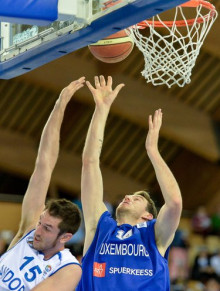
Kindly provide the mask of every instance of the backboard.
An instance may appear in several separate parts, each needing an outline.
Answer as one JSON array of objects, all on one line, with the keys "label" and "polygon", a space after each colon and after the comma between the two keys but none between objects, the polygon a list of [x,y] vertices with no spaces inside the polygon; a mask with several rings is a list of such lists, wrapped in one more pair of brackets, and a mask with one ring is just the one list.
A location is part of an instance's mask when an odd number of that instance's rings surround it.
[{"label": "backboard", "polygon": [[23,74],[54,60],[64,55],[95,42],[105,37],[139,22],[152,16],[186,2],[186,0],[103,0],[83,0],[79,1],[69,0],[50,1],[51,7],[43,7],[47,1],[40,0],[36,1],[32,0],[33,4],[39,3],[39,7],[33,7],[26,9],[25,0],[14,0],[14,9],[11,9],[12,5],[10,0],[5,0],[3,5],[0,8],[0,34],[1,38],[0,65],[0,79],[10,79]]}]

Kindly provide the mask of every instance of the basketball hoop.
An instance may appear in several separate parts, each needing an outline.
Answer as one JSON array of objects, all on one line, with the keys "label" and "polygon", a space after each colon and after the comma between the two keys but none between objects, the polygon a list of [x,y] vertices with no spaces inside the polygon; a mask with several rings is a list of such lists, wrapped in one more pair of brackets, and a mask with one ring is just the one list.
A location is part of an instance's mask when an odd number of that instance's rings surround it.
[{"label": "basketball hoop", "polygon": [[[165,84],[170,88],[172,85],[176,84],[181,87],[190,83],[191,72],[195,64],[195,62],[205,38],[218,15],[214,6],[209,2],[202,0],[193,0],[176,7],[172,12],[172,20],[162,20],[163,14],[157,15],[148,20],[143,21],[127,29],[129,30],[130,36],[138,48],[144,55],[145,66],[142,74],[145,78],[147,82],[151,82],[154,86]],[[187,13],[193,16],[185,18]],[[168,10],[169,17],[172,10]]]}]

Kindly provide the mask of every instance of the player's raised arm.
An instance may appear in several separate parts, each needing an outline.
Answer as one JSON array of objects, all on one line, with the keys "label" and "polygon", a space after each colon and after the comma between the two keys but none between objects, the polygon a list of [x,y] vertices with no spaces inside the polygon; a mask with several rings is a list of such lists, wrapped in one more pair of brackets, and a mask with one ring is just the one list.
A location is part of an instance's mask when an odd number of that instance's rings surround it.
[{"label": "player's raised arm", "polygon": [[81,77],[81,78],[77,80],[72,82],[66,87],[62,91],[54,107],[44,128],[42,133],[36,161],[34,170],[29,182],[29,184],[23,200],[22,207],[22,212],[20,226],[19,230],[16,236],[12,242],[10,246],[11,247],[16,243],[18,239],[22,237],[24,233],[35,227],[40,215],[43,210],[45,205],[45,201],[51,177],[54,168],[58,157],[59,150],[60,130],[64,115],[64,112],[67,105],[74,93],[82,87],[85,81],[85,77]]},{"label": "player's raised arm", "polygon": [[105,125],[111,105],[124,85],[122,84],[118,85],[113,91],[112,86],[112,77],[108,77],[107,82],[103,76],[97,77],[96,75],[95,80],[95,85],[93,86],[87,81],[86,83],[93,96],[95,103],[95,110],[87,134],[82,160],[83,161],[81,187],[83,212],[85,221],[86,233],[84,248],[84,253],[86,252],[92,241],[97,225],[99,219],[103,212],[107,210],[103,201],[103,184],[100,166],[100,156],[103,142]]},{"label": "player's raised arm", "polygon": [[158,215],[157,220],[155,227],[156,242],[159,250],[162,255],[164,255],[165,251],[172,241],[175,232],[178,226],[181,214],[182,208],[182,199],[180,190],[177,182],[174,176],[169,168],[161,156],[158,150],[158,143],[159,133],[162,123],[162,113],[161,109],[155,111],[154,116],[149,116],[149,129],[146,141],[146,147],[147,153],[150,159],[155,171],[157,179],[161,189],[163,197],[165,202],[160,211]]}]

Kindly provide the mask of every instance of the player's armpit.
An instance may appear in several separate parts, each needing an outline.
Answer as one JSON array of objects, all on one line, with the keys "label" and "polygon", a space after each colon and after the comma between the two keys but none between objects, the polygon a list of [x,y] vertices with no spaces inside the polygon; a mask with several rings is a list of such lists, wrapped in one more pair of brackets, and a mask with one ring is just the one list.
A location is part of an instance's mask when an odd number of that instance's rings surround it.
[{"label": "player's armpit", "polygon": [[168,207],[165,205],[162,206],[159,212],[155,226],[155,236],[158,249],[162,256],[164,256],[165,252],[172,242],[175,232],[178,227],[180,219],[181,214],[182,206],[181,202],[174,204],[173,207]]},{"label": "player's armpit", "polygon": [[72,264],[65,267],[64,267],[58,271],[53,275],[42,282],[32,289],[30,290],[37,291],[52,291],[50,290],[57,291],[61,291],[59,290],[66,291],[73,291],[76,287],[77,286],[80,279],[81,278],[82,270],[80,266],[76,264]]}]

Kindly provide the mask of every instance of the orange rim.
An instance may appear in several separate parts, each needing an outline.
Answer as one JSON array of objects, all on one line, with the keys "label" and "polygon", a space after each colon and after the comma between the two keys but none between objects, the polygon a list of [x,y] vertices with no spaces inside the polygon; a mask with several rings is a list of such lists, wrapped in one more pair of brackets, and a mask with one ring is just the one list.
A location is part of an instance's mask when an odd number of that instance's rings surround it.
[{"label": "orange rim", "polygon": [[[149,26],[152,25],[153,25],[156,27],[163,27],[165,26],[172,27],[174,23],[177,27],[185,26],[189,25],[190,26],[194,24],[195,20],[195,18],[191,18],[193,19],[184,20],[170,21],[163,21],[163,23],[162,23],[159,21],[150,21],[146,20],[139,23],[137,25],[139,29],[144,29]],[[202,23],[207,20],[214,17],[216,15],[216,11],[215,6],[208,2],[203,0],[191,0],[179,6],[182,7],[197,7],[200,5],[201,5],[205,8],[209,9],[211,12],[211,14],[203,15],[205,16],[201,17],[197,18],[196,22],[198,23]]]}]

